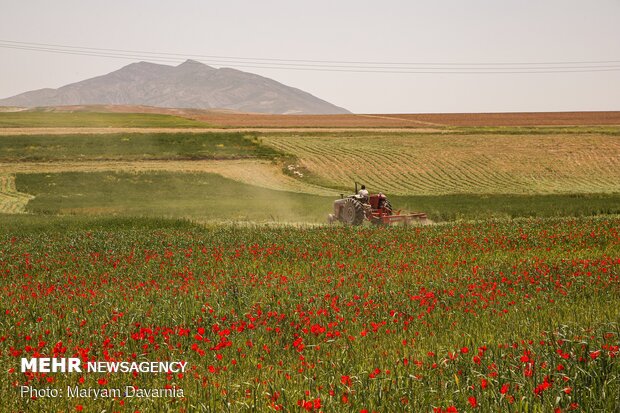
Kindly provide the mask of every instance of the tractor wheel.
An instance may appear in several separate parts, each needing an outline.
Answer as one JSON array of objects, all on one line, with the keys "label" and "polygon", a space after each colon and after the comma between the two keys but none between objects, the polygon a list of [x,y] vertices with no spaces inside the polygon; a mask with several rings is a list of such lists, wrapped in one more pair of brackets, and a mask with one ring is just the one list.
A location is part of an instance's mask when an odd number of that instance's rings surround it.
[{"label": "tractor wheel", "polygon": [[361,225],[363,221],[365,216],[363,204],[356,199],[350,198],[345,201],[345,202],[341,210],[340,216],[340,220],[346,224],[355,226]]}]

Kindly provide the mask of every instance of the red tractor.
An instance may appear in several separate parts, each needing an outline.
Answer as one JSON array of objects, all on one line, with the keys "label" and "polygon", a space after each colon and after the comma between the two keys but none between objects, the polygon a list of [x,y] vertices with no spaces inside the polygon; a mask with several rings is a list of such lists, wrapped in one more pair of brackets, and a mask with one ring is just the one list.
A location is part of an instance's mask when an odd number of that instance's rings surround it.
[{"label": "red tractor", "polygon": [[385,195],[381,193],[365,196],[358,193],[357,181],[355,184],[355,194],[347,197],[341,194],[341,199],[334,201],[333,208],[334,212],[328,216],[328,223],[339,221],[347,225],[355,226],[360,225],[366,220],[377,225],[386,225],[401,222],[405,225],[415,220],[423,223],[427,221],[427,217],[425,213],[411,213],[403,214],[399,211],[394,211],[393,207]]}]

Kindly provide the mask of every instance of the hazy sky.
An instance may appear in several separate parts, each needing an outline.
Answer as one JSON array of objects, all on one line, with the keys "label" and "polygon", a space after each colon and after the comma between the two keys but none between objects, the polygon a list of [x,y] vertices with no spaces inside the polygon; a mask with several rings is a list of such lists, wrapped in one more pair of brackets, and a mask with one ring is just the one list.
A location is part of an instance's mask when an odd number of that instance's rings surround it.
[{"label": "hazy sky", "polygon": [[[584,66],[598,66],[608,71],[569,73],[485,74],[357,73],[349,69],[366,70],[363,64],[350,63],[341,71],[293,70],[289,69],[247,68],[237,64],[212,64],[217,67],[227,66],[253,72],[301,89],[357,113],[385,113],[620,110],[620,0],[460,0],[446,1],[384,0],[315,0],[311,1],[257,0],[202,1],[116,0],[99,1],[77,0],[0,0],[0,40],[150,52],[239,57],[258,59],[400,63],[408,63],[407,70],[443,71],[447,68],[486,68],[482,64],[506,63],[492,68],[511,71],[535,68],[582,71]],[[0,47],[0,97],[7,97],[29,90],[46,87],[56,87],[113,71],[136,60],[94,56],[80,56]],[[557,63],[574,62],[561,65],[531,65],[535,63]],[[436,63],[412,68],[412,63]],[[213,59],[199,58],[208,65]],[[591,61],[612,63],[583,64]]]}]

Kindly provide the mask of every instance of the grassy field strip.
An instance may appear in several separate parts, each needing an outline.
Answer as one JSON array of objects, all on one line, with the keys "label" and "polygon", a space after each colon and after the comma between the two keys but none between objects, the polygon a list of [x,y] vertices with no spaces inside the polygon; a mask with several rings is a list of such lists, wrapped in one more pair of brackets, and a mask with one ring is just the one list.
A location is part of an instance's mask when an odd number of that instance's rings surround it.
[{"label": "grassy field strip", "polygon": [[109,171],[142,172],[158,171],[165,172],[199,172],[214,173],[235,181],[263,188],[276,190],[329,196],[338,195],[337,191],[323,188],[319,186],[303,182],[283,174],[280,167],[268,161],[258,160],[206,160],[202,161],[141,161],[137,162],[127,161],[69,162],[49,162],[0,163],[0,173],[9,176],[14,173],[50,173],[73,172],[100,172]]},{"label": "grassy field strip", "polygon": [[620,137],[594,134],[576,135],[384,135],[348,136],[344,134],[316,136],[263,136],[263,142],[277,149],[297,156],[301,164],[317,182],[335,188],[349,187],[353,181],[362,181],[381,191],[397,195],[430,195],[455,193],[520,194],[587,193],[620,193]]},{"label": "grassy field strip", "polygon": [[12,174],[0,173],[0,213],[10,214],[25,213],[25,209],[27,202],[35,197],[28,194],[17,192],[15,185],[15,176]]},{"label": "grassy field strip", "polygon": [[[331,212],[334,195],[325,196],[296,192],[268,189],[226,178],[219,174],[204,172],[146,171],[138,173],[129,171],[100,171],[84,172],[66,171],[68,172],[15,173],[15,185],[18,191],[36,196],[26,206],[26,211],[36,215],[63,215],[84,216],[88,215],[141,216],[183,218],[201,222],[214,222],[325,223],[327,213]],[[485,219],[489,218],[578,216],[606,214],[620,214],[620,194],[565,195],[493,195],[460,194],[428,196],[390,196],[393,207],[407,211],[424,211],[435,222],[460,219]]]},{"label": "grassy field strip", "polygon": [[[4,128],[0,127],[0,136],[13,135],[38,135],[47,134],[57,135],[72,134],[101,134],[124,133],[202,133],[209,132],[213,133],[234,132],[255,132],[253,131],[268,133],[324,133],[347,132],[366,132],[377,133],[377,128],[359,128],[355,127],[331,128],[314,128],[310,127],[306,128],[299,127],[291,128],[236,127],[224,128],[180,128],[158,127],[140,128],[142,127],[46,127],[34,128],[30,127],[24,128]],[[442,129],[432,128],[417,128],[413,129],[403,128],[382,128],[381,131],[385,133],[400,133],[417,134],[442,133]]]},{"label": "grassy field strip", "polygon": [[34,135],[4,136],[0,140],[0,162],[11,163],[36,162],[107,161],[185,160],[269,159],[274,160],[283,155],[270,147],[260,144],[258,138],[252,135],[237,133],[147,133],[120,134]]},{"label": "grassy field strip", "polygon": [[[146,171],[138,173],[130,171],[71,171],[51,173],[17,173],[15,179],[16,186],[19,191],[34,195],[34,199],[26,205],[26,211],[36,214],[138,216],[184,218],[206,222],[216,220],[232,222],[270,222],[274,223],[295,222],[324,222],[334,196],[323,196],[304,193],[263,188],[257,185],[244,183],[209,172]],[[251,170],[245,174],[259,175]]]},{"label": "grassy field strip", "polygon": [[179,128],[147,128],[103,127],[99,128],[87,127],[55,127],[51,128],[45,127],[39,128],[0,128],[0,136],[21,135],[51,135],[84,134],[102,134],[125,133],[202,133],[209,132],[228,131],[223,129],[201,128],[193,128],[189,129]]},{"label": "grassy field strip", "polygon": [[58,113],[41,111],[23,112],[6,112],[0,113],[0,128],[22,128],[45,127],[81,127],[85,126],[94,127],[131,127],[150,128],[165,127],[184,128],[207,127],[211,124],[174,115],[149,113],[113,113],[91,112],[68,112]]}]

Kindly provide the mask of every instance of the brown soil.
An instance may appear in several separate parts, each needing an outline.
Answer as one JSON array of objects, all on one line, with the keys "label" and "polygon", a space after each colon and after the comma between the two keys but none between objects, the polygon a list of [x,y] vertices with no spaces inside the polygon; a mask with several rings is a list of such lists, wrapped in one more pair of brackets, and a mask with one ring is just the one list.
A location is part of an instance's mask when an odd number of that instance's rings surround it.
[{"label": "brown soil", "polygon": [[181,116],[207,122],[215,127],[232,128],[399,128],[426,128],[436,126],[580,126],[607,125],[620,125],[620,111],[596,112],[548,112],[516,113],[466,113],[444,114],[356,114],[334,115],[276,115],[249,113],[240,113],[224,110],[178,109],[174,108],[160,108],[144,106],[126,106],[99,105],[95,106],[67,106],[50,108],[51,111],[83,111],[129,113],[160,113]]},{"label": "brown soil", "polygon": [[401,114],[367,115],[274,115],[216,113],[183,115],[222,127],[234,126],[239,127],[319,127],[352,128],[356,127],[367,128],[423,128],[443,126],[462,126],[466,127],[483,126],[559,126],[620,125],[620,112],[560,112],[556,113],[499,113],[477,114]]},{"label": "brown soil", "polygon": [[560,126],[583,126],[606,125],[620,125],[620,112],[549,112],[545,113],[541,112],[533,113],[482,113],[440,114],[398,114],[389,116],[401,119],[414,120],[431,124],[439,124],[451,126]]}]

